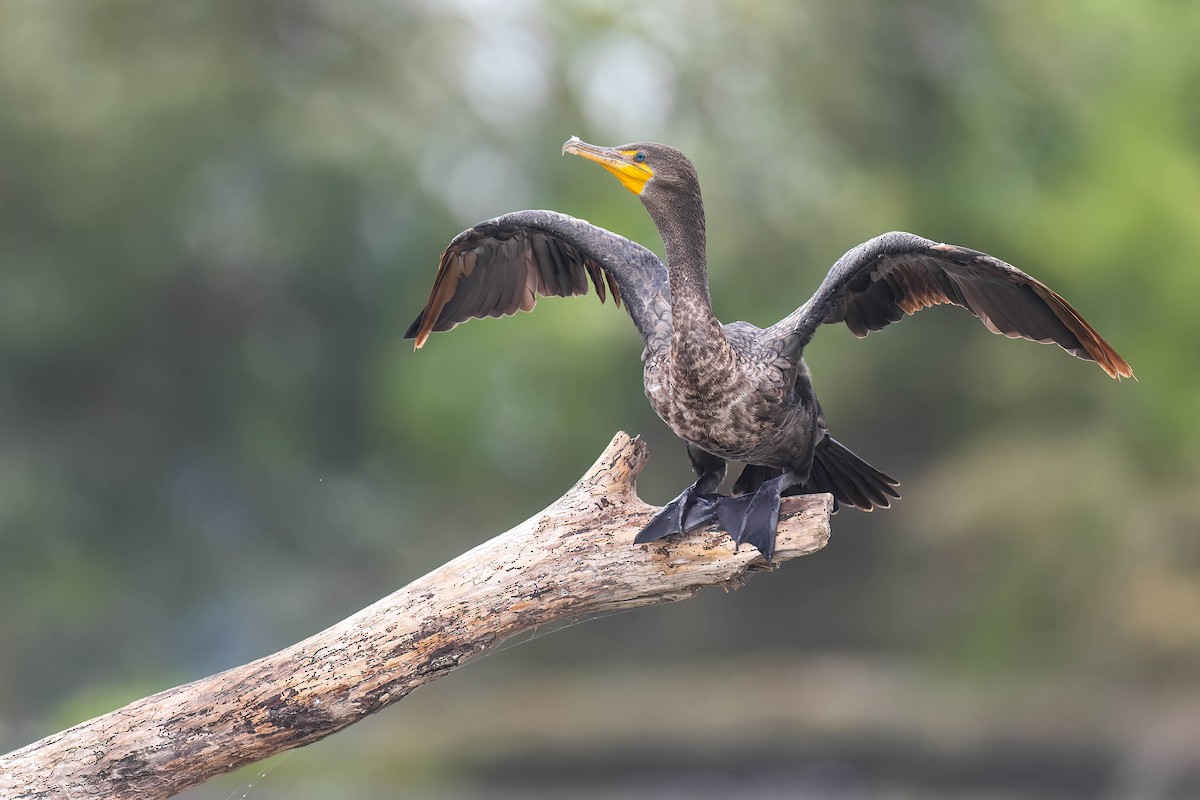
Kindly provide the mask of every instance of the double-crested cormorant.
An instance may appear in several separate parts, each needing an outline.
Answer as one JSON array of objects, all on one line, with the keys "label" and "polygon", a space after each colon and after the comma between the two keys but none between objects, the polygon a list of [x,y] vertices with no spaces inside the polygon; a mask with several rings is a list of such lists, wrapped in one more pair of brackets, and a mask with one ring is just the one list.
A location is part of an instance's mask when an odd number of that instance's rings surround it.
[{"label": "double-crested cormorant", "polygon": [[[722,326],[712,311],[706,273],[705,218],[697,175],[691,162],[677,149],[654,143],[633,143],[610,149],[570,139],[562,150],[602,165],[642,201],[663,239],[666,264],[644,247],[585,221],[551,211],[523,210],[483,222],[455,236],[443,254],[427,305],[405,334],[420,348],[432,331],[445,331],[470,318],[507,315],[534,308],[537,296],[585,295],[590,278],[602,302],[608,289],[618,305],[623,301],[644,341],[644,389],[655,411],[684,442],[698,481],[659,511],[634,541],[651,541],[719,519],[737,543],[753,544],[768,561],[773,556],[780,495],[829,491],[838,501],[869,511],[899,497],[898,482],[874,468],[830,436],[801,354],[820,324],[843,322],[859,337],[934,304],[954,304],[974,313],[991,332],[1057,345],[1078,358],[1094,361],[1113,378],[1132,377],[1131,367],[1063,298],[1032,276],[984,253],[900,232],[885,233],[850,250],[835,263],[814,295],[794,312],[766,330],[741,321]],[[725,475],[727,459],[747,463],[730,496],[715,494]]]}]

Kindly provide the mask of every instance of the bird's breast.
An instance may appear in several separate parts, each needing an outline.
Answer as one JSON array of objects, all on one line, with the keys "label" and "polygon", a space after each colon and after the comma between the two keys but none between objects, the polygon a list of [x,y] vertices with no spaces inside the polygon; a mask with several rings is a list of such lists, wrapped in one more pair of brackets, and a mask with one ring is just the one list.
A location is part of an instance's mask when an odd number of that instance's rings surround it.
[{"label": "bird's breast", "polygon": [[727,370],[720,374],[700,375],[682,375],[662,361],[647,361],[644,377],[647,397],[655,411],[680,438],[708,452],[723,458],[786,468],[795,460],[795,455],[811,445],[815,416],[790,402],[787,396],[768,375],[749,370]]}]

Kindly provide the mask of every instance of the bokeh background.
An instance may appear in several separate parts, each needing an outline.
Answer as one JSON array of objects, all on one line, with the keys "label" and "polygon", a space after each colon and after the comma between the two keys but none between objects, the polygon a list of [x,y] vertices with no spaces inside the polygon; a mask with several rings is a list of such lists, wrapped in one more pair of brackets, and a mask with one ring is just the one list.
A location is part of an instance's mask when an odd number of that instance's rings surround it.
[{"label": "bokeh background", "polygon": [[145,695],[273,652],[353,612],[558,498],[619,429],[643,434],[652,448],[640,492],[660,504],[692,480],[681,448],[642,397],[638,339],[625,314],[589,298],[543,301],[532,315],[465,324],[414,354],[400,335],[423,304],[441,249],[459,229],[504,211],[540,206],[573,213],[662,249],[644,209],[601,169],[558,153],[571,133],[605,145],[650,138],[681,146],[698,164],[709,213],[710,271],[718,316],[769,324],[801,303],[844,249],[897,227],[987,251],[1029,270],[1068,297],[1132,363],[1140,381],[1119,383],[1054,348],[995,337],[961,310],[935,308],[859,342],[843,328],[822,330],[808,355],[833,431],[903,483],[904,501],[882,514],[839,513],[829,547],[733,592],[607,618],[512,643],[336,737],[187,792],[189,798],[813,797],[1176,798],[1200,793],[1200,313],[1200,3],[1085,0],[958,2],[552,2],[548,0],[183,2],[6,0],[0,8],[0,752]]}]

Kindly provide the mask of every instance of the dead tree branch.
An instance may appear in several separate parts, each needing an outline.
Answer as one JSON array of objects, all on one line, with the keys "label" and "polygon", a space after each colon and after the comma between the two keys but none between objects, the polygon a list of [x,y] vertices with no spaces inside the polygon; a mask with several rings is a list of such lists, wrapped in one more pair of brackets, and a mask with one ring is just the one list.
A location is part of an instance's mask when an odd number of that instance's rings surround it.
[{"label": "dead tree branch", "polygon": [[[284,650],[230,670],[155,694],[0,757],[0,798],[166,798],[214,776],[332,734],[385,707],[516,634],[540,626],[614,610],[685,599],[704,586],[738,584],[751,568],[764,566],[756,551],[747,547],[735,553],[727,534],[714,528],[642,547],[630,543],[654,509],[636,498],[635,479],[646,459],[645,444],[620,432],[583,478],[552,506],[509,531],[486,542],[334,626]],[[829,538],[830,497],[819,495],[786,499],[781,515],[776,560],[783,561],[819,550]]]}]

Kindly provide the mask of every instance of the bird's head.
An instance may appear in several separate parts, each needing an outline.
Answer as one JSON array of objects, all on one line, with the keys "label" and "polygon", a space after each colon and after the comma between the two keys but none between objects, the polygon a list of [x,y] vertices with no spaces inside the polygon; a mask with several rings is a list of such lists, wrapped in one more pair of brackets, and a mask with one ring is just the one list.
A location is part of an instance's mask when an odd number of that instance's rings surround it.
[{"label": "bird's head", "polygon": [[603,147],[586,143],[573,136],[563,145],[562,153],[576,155],[599,164],[608,170],[630,191],[649,207],[658,198],[666,199],[683,194],[698,194],[698,180],[693,165],[679,150],[665,145],[646,142],[626,144],[615,147]]}]

